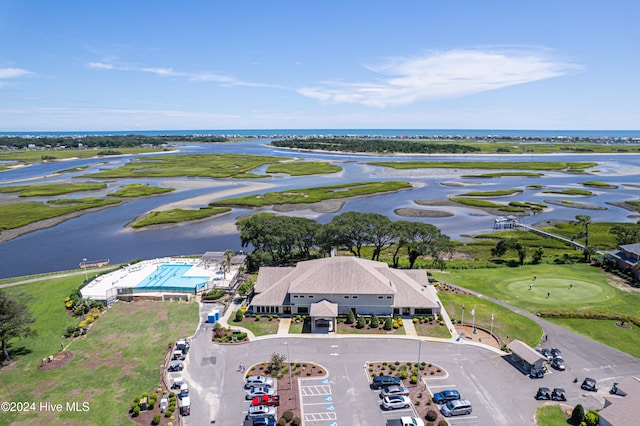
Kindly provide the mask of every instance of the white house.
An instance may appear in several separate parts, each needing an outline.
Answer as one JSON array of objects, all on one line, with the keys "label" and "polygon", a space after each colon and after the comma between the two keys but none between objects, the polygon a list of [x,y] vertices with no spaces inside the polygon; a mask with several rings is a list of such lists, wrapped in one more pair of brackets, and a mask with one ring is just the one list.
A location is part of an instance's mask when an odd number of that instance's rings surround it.
[{"label": "white house", "polygon": [[260,268],[249,310],[257,314],[279,314],[283,315],[302,314],[312,316],[312,325],[331,327],[337,315],[346,315],[350,309],[356,314],[385,316],[398,315],[435,315],[440,312],[441,306],[424,270],[402,270],[390,268],[386,263],[351,257],[330,257],[300,262],[294,267],[264,267]]}]

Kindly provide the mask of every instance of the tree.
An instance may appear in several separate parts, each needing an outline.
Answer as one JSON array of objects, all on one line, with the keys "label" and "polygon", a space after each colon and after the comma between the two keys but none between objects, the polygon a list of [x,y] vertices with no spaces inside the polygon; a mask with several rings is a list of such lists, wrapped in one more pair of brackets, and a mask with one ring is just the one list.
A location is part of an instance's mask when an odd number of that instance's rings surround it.
[{"label": "tree", "polygon": [[632,244],[640,242],[640,228],[636,225],[615,225],[610,229],[610,233],[616,236],[617,245],[621,245]]},{"label": "tree", "polygon": [[355,315],[353,311],[354,310],[349,310],[348,315],[347,313],[347,318],[345,323],[348,324],[353,324],[355,321]]},{"label": "tree", "polygon": [[236,253],[232,250],[228,249],[223,253],[223,255],[226,261],[226,268],[227,272],[230,272],[231,259],[235,254]]},{"label": "tree", "polygon": [[287,359],[286,355],[276,353],[272,353],[271,356],[270,360],[267,367],[267,370],[273,373],[275,373],[279,372],[283,365],[285,360],[287,360]]},{"label": "tree", "polygon": [[433,225],[421,222],[402,221],[398,221],[393,223],[392,229],[395,235],[396,245],[396,249],[393,256],[393,261],[394,267],[398,267],[399,255],[401,248],[406,248],[407,254],[409,261],[409,268],[413,268],[416,261],[420,256],[430,255],[434,260],[437,263],[442,253],[453,251],[453,245],[447,235],[442,234],[438,228]]},{"label": "tree", "polygon": [[581,231],[576,234],[573,238],[578,239],[585,238],[584,250],[583,250],[586,262],[589,262],[592,252],[588,251],[589,245],[589,227],[591,223],[591,217],[587,215],[576,215],[574,220],[570,222],[581,227]]},{"label": "tree", "polygon": [[35,322],[27,306],[13,299],[5,292],[0,290],[0,339],[2,350],[4,360],[10,360],[7,343],[10,339],[18,337],[25,337],[36,333],[30,328],[30,324]]},{"label": "tree", "polygon": [[370,235],[370,226],[367,224],[366,213],[354,212],[346,212],[332,218],[332,220],[323,226],[319,234],[320,244],[328,253],[333,246],[343,246],[348,247],[354,256],[361,257],[361,250],[364,245],[372,243]]},{"label": "tree", "polygon": [[533,257],[532,258],[532,263],[535,264],[539,264],[541,261],[544,253],[544,249],[542,247],[538,247],[534,253]]},{"label": "tree", "polygon": [[570,420],[570,423],[574,425],[580,425],[584,420],[585,414],[583,406],[579,404],[574,407]]},{"label": "tree", "polygon": [[524,264],[526,256],[526,247],[521,244],[520,242],[513,238],[505,238],[498,241],[495,247],[491,249],[492,256],[500,257],[504,255],[508,251],[514,249],[518,254],[520,265]]}]

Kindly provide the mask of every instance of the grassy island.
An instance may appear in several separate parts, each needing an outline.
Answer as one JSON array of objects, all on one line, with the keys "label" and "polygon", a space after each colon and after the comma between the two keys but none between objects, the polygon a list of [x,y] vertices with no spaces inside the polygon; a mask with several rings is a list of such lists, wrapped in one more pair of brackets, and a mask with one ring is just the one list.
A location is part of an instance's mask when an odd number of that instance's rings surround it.
[{"label": "grassy island", "polygon": [[146,184],[130,184],[125,186],[110,194],[111,196],[125,198],[148,196],[154,195],[161,194],[174,191],[174,188],[165,188],[153,186]]},{"label": "grassy island", "polygon": [[319,161],[299,161],[297,162],[282,162],[269,166],[266,170],[266,172],[271,174],[280,173],[288,174],[292,176],[298,176],[318,174],[323,174],[334,173],[342,171],[342,168],[331,163]]},{"label": "grassy island", "polygon": [[366,196],[412,188],[408,182],[385,181],[387,182],[361,182],[321,187],[282,191],[280,192],[268,192],[263,194],[246,196],[217,201],[210,203],[210,206],[229,206],[253,208],[274,205],[287,204],[313,203],[333,199],[341,199],[362,196]]},{"label": "grassy island", "polygon": [[530,162],[520,161],[510,162],[468,161],[430,162],[422,161],[390,162],[369,162],[368,164],[377,166],[390,167],[396,169],[440,168],[465,169],[490,169],[513,170],[543,170],[556,171],[579,172],[597,166],[597,163],[589,162]]},{"label": "grassy island", "polygon": [[112,199],[108,200],[99,198],[78,198],[74,199],[62,199],[52,200],[46,203],[32,202],[23,202],[0,206],[0,230],[13,229],[35,222],[60,216],[74,212],[107,206],[120,203],[121,201]]},{"label": "grassy island", "polygon": [[48,184],[28,185],[10,186],[0,187],[0,192],[7,193],[18,193],[18,197],[37,197],[54,196],[81,191],[86,191],[104,189],[107,185],[104,183],[79,183],[71,184],[68,183],[64,184]]},{"label": "grassy island", "polygon": [[219,207],[204,207],[199,209],[176,209],[161,211],[152,211],[145,217],[135,222],[131,226],[134,228],[142,228],[148,226],[157,225],[172,224],[203,219],[204,219],[231,211],[231,208]]}]

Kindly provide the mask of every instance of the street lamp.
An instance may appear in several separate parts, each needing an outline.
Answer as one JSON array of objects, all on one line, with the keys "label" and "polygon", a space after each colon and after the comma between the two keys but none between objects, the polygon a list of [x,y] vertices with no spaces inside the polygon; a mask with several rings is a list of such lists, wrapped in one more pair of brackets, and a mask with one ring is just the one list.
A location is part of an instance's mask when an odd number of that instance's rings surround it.
[{"label": "street lamp", "polygon": [[291,365],[290,352],[288,342],[284,342],[287,348],[287,360],[289,368],[289,379],[290,389],[292,389],[292,378]]},{"label": "street lamp", "polygon": [[421,378],[421,372],[420,368],[421,364],[420,365],[421,359],[421,346],[424,341],[425,340],[420,340],[419,343],[418,359],[417,368],[417,378],[416,387],[419,387],[419,382]]},{"label": "street lamp", "polygon": [[83,267],[85,271],[85,282],[88,282],[88,277],[86,261],[87,261],[87,258],[83,258]]}]

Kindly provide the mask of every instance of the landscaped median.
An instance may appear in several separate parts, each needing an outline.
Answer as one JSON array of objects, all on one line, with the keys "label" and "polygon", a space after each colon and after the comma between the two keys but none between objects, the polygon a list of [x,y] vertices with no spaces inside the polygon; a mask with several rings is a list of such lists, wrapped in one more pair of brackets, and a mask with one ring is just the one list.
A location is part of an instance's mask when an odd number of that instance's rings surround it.
[{"label": "landscaped median", "polygon": [[438,406],[433,402],[431,393],[426,385],[425,380],[429,378],[440,378],[445,377],[449,374],[439,366],[429,362],[414,363],[410,362],[388,361],[380,361],[376,362],[367,362],[366,369],[371,383],[374,376],[387,376],[396,377],[402,381],[401,386],[405,388],[409,393],[409,398],[418,417],[426,421],[427,425],[446,425],[448,424],[440,412]]}]

